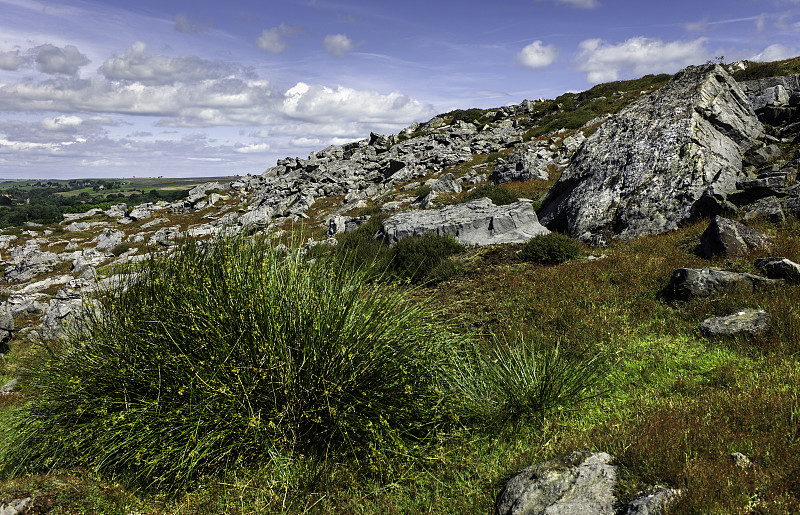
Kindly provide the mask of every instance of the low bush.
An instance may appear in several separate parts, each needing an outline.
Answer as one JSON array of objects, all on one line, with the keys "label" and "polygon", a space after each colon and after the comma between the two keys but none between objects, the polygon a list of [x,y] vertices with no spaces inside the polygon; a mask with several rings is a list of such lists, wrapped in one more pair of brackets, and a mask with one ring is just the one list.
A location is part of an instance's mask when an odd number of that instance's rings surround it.
[{"label": "low bush", "polygon": [[576,258],[580,255],[581,251],[580,247],[576,241],[564,235],[556,233],[550,233],[546,235],[537,236],[531,239],[524,245],[519,254],[520,259],[526,262],[530,262],[542,264],[558,264]]},{"label": "low bush", "polygon": [[490,199],[496,206],[511,204],[518,201],[518,197],[506,189],[493,184],[486,184],[477,187],[471,190],[465,195],[462,197],[462,201],[466,202],[486,197]]}]

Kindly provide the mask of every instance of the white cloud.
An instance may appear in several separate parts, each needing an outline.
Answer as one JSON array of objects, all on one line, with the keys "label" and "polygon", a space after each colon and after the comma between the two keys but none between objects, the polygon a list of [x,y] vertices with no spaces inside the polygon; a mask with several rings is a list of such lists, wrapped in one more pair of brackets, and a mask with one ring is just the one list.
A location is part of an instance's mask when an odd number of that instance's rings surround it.
[{"label": "white cloud", "polygon": [[556,3],[559,4],[568,4],[576,7],[588,9],[592,9],[597,7],[601,4],[596,0],[557,0]]},{"label": "white cloud", "polygon": [[83,119],[77,116],[71,116],[64,115],[53,118],[44,118],[41,122],[42,127],[48,130],[61,130],[67,127],[77,127],[83,123]]},{"label": "white cloud", "polygon": [[336,57],[343,57],[349,54],[356,46],[353,41],[343,34],[336,34],[334,35],[329,35],[324,38],[323,45],[327,52]]},{"label": "white cloud", "polygon": [[234,146],[234,152],[246,154],[249,153],[261,153],[269,151],[271,148],[269,144],[263,143],[258,144],[244,145],[239,144]]},{"label": "white cloud", "polygon": [[263,30],[260,36],[257,38],[256,43],[260,49],[270,53],[277,54],[288,50],[290,46],[286,40],[297,35],[304,30],[299,27],[291,27],[281,24],[280,26]]},{"label": "white cloud", "polygon": [[579,51],[576,57],[576,63],[579,69],[586,72],[588,82],[597,83],[618,80],[623,70],[636,76],[652,73],[674,72],[687,65],[701,63],[707,60],[709,54],[705,47],[707,38],[699,38],[692,41],[682,41],[666,42],[655,38],[635,37],[618,44],[611,44],[601,39],[590,39],[582,41],[579,45]]},{"label": "white cloud", "polygon": [[769,46],[761,52],[750,58],[751,60],[763,62],[776,61],[788,59],[797,56],[800,52],[795,48],[789,48],[780,44],[774,44]]},{"label": "white cloud", "polygon": [[300,137],[290,140],[290,145],[297,147],[318,147],[322,146],[323,142],[321,139],[317,138]]},{"label": "white cloud", "polygon": [[4,52],[0,52],[0,69],[4,70],[13,71],[18,70],[25,62],[25,58],[21,54],[19,50],[13,50],[15,51]]},{"label": "white cloud", "polygon": [[558,50],[555,46],[549,45],[543,45],[542,41],[536,40],[522,49],[516,56],[517,62],[523,66],[535,69],[546,67],[553,63],[557,58],[559,54]]},{"label": "white cloud", "polygon": [[39,71],[49,74],[55,74],[76,75],[80,67],[85,65],[90,62],[86,55],[82,54],[75,46],[70,45],[60,48],[50,44],[45,44],[34,48],[36,66]]},{"label": "white cloud", "polygon": [[149,54],[145,43],[139,41],[130,46],[123,55],[117,55],[105,61],[98,71],[110,80],[119,81],[131,81],[155,85],[162,85],[173,84],[177,82],[189,82],[220,78],[233,74],[237,71],[236,67],[228,63],[204,60],[194,56],[171,57]]}]

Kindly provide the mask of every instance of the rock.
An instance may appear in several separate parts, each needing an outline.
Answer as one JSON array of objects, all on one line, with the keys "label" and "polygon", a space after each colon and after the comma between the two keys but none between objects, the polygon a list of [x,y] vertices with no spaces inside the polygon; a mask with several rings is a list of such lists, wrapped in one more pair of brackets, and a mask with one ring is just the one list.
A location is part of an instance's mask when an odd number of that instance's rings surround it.
[{"label": "rock", "polygon": [[93,268],[98,266],[104,262],[107,258],[106,254],[94,248],[81,250],[72,263],[71,272],[78,275],[88,268]]},{"label": "rock", "polygon": [[550,233],[539,223],[531,202],[521,201],[504,206],[495,206],[487,197],[466,203],[447,206],[443,208],[423,211],[411,210],[397,213],[384,220],[380,231],[377,236],[392,244],[405,237],[435,233],[441,235],[451,235],[464,244],[484,245],[495,243],[518,243],[525,242],[535,236]]},{"label": "rock", "polygon": [[739,452],[730,453],[730,457],[734,464],[739,468],[745,470],[753,467],[753,464],[749,458],[745,455]]},{"label": "rock", "polygon": [[110,251],[124,240],[125,235],[122,231],[108,228],[103,231],[94,241],[97,242],[95,249],[100,250]]},{"label": "rock", "polygon": [[636,494],[631,502],[627,505],[626,515],[664,515],[669,504],[673,500],[680,494],[680,490],[657,486],[643,491]]},{"label": "rock", "polygon": [[182,236],[179,225],[161,228],[148,240],[148,245],[158,245],[166,247],[174,245]]},{"label": "rock", "polygon": [[8,352],[9,349],[7,344],[12,338],[15,326],[13,316],[9,308],[7,303],[3,303],[0,307],[0,354],[4,354]]},{"label": "rock", "polygon": [[617,478],[616,466],[611,465],[612,457],[606,453],[596,453],[588,451],[576,451],[527,468],[507,483],[495,506],[495,514],[500,515],[526,515],[543,514],[582,515],[586,514],[599,515],[611,515],[615,513],[614,505],[616,501],[613,492]]},{"label": "rock", "polygon": [[714,317],[706,319],[698,326],[700,330],[706,337],[727,336],[736,336],[745,334],[754,335],[767,331],[770,326],[770,317],[764,310],[744,309],[730,315],[722,317]]},{"label": "rock", "polygon": [[263,227],[269,225],[273,217],[273,210],[267,206],[261,206],[251,210],[239,217],[238,222],[242,227]]},{"label": "rock", "polygon": [[744,214],[744,220],[749,221],[758,218],[763,218],[776,223],[781,223],[785,221],[785,215],[780,202],[773,195],[759,200],[750,206],[748,211]]},{"label": "rock", "polygon": [[33,505],[33,499],[29,497],[19,499],[15,499],[8,502],[0,504],[0,515],[20,515],[29,513]]},{"label": "rock", "polygon": [[[17,390],[18,388],[19,378],[14,378],[9,381],[3,385],[0,389],[0,395],[7,395]],[[2,514],[2,511],[0,511],[0,514]]]},{"label": "rock", "polygon": [[773,125],[779,125],[784,123],[796,121],[800,112],[797,107],[800,90],[800,75],[781,76],[765,78],[751,81],[744,81],[740,84],[754,110],[762,120]]},{"label": "rock", "polygon": [[622,239],[674,230],[682,221],[709,214],[703,198],[722,198],[734,191],[742,168],[742,155],[764,131],[740,87],[723,68],[717,65],[689,67],[679,73],[663,88],[641,97],[608,120],[586,139],[545,199],[540,214],[542,223],[551,229],[567,232],[574,237],[589,242],[611,236]]},{"label": "rock", "polygon": [[23,257],[18,261],[5,269],[3,276],[3,282],[19,282],[31,280],[38,275],[51,272],[54,266],[60,262],[59,257],[55,253],[36,250],[32,250],[25,253]]},{"label": "rock", "polygon": [[762,273],[769,278],[774,279],[781,279],[794,282],[800,281],[800,264],[794,262],[784,257],[767,257],[755,261],[755,267]]},{"label": "rock", "polygon": [[490,176],[490,179],[499,184],[503,184],[514,181],[541,180],[546,180],[549,178],[548,167],[553,161],[548,157],[542,157],[529,148],[512,153],[502,162],[498,161],[498,165]]},{"label": "rock", "polygon": [[78,320],[78,316],[87,306],[82,298],[74,298],[76,295],[71,295],[64,293],[61,297],[72,297],[72,298],[62,299],[54,298],[42,316],[42,322],[38,332],[41,339],[44,340],[60,338],[64,338],[73,331],[79,331]]},{"label": "rock", "polygon": [[583,132],[579,130],[574,134],[564,139],[562,145],[565,152],[569,157],[574,154],[586,138]]},{"label": "rock", "polygon": [[73,222],[65,227],[66,232],[80,232],[89,230],[92,226],[86,222]]},{"label": "rock", "polygon": [[447,173],[438,178],[431,186],[431,190],[438,193],[459,193],[463,190],[460,184],[451,173]]},{"label": "rock", "polygon": [[134,221],[139,221],[150,218],[152,216],[150,211],[145,205],[139,205],[141,206],[136,206],[133,210],[128,213],[127,217]]},{"label": "rock", "polygon": [[679,268],[673,272],[669,282],[663,292],[666,297],[685,300],[691,297],[706,297],[723,290],[736,287],[751,291],[780,284],[779,280],[765,278],[757,275],[710,269],[701,269]]},{"label": "rock", "polygon": [[710,258],[719,255],[729,257],[741,256],[753,249],[766,247],[772,242],[767,236],[732,220],[717,215],[700,237],[700,252],[703,257]]},{"label": "rock", "polygon": [[337,215],[329,219],[327,235],[329,238],[338,234],[349,232],[356,229],[371,217],[367,215],[358,217],[352,217]]},{"label": "rock", "polygon": [[107,210],[105,212],[106,216],[113,218],[123,218],[126,216],[127,208],[127,204],[121,203],[116,205],[112,206]]}]

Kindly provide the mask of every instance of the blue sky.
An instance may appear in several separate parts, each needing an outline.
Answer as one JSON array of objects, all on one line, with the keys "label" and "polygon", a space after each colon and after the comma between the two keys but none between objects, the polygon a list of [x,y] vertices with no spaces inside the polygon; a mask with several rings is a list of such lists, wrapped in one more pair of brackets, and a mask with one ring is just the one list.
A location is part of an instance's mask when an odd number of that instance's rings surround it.
[{"label": "blue sky", "polygon": [[258,0],[136,0],[0,0],[0,178],[203,176],[260,173],[285,156],[307,157],[310,151],[367,137],[371,131],[387,134],[454,108],[497,107],[539,97],[552,98],[566,91],[582,91],[599,82],[635,78],[648,73],[670,72],[723,55],[726,61],[781,59],[800,55],[800,0],[621,1],[591,0],[402,1]]}]

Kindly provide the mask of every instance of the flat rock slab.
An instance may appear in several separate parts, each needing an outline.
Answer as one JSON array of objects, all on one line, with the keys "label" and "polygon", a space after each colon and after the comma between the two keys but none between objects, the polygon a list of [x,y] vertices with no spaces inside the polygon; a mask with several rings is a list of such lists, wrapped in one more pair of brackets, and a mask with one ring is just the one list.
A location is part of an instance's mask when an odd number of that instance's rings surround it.
[{"label": "flat rock slab", "polygon": [[700,237],[700,252],[703,257],[710,258],[717,256],[733,257],[742,255],[754,249],[767,247],[771,242],[769,237],[757,231],[751,229],[740,223],[721,216],[716,216]]},{"label": "flat rock slab", "polygon": [[680,490],[657,486],[637,493],[633,500],[628,505],[625,515],[664,515],[668,506],[676,497],[680,495]]},{"label": "flat rock slab", "polygon": [[384,239],[391,245],[405,237],[420,236],[430,233],[441,235],[451,235],[464,244],[473,245],[482,245],[502,243],[523,243],[535,236],[546,234],[550,232],[540,224],[530,201],[520,201],[509,205],[495,206],[487,197],[466,203],[448,206],[440,209],[424,210],[411,210],[398,213],[386,219],[376,237]]},{"label": "flat rock slab", "polygon": [[617,480],[617,469],[611,462],[613,458],[605,452],[576,451],[527,468],[507,483],[496,504],[495,511],[498,515],[533,515],[537,514],[560,515],[611,515],[615,513],[614,505],[616,501],[613,491]]},{"label": "flat rock slab", "polygon": [[748,291],[780,284],[780,280],[770,279],[752,274],[740,273],[710,269],[700,269],[680,268],[674,271],[669,282],[663,292],[665,296],[677,299],[686,300],[692,297],[707,297],[724,289],[737,287],[746,289]]},{"label": "flat rock slab", "polygon": [[727,316],[709,318],[703,321],[699,326],[700,331],[707,337],[726,336],[755,335],[769,330],[770,326],[770,317],[764,310],[744,309]]}]

